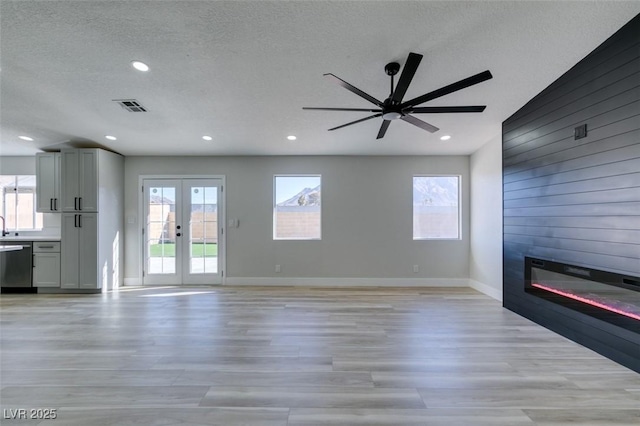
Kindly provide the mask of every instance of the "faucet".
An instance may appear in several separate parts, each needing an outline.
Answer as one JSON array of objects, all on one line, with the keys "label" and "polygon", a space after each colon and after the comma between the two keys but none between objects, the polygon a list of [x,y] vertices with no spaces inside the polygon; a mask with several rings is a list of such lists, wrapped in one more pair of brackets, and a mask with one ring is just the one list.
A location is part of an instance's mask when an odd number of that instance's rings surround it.
[{"label": "faucet", "polygon": [[2,237],[3,237],[9,234],[9,232],[5,230],[6,224],[5,218],[2,216],[0,216],[0,219],[2,219]]}]

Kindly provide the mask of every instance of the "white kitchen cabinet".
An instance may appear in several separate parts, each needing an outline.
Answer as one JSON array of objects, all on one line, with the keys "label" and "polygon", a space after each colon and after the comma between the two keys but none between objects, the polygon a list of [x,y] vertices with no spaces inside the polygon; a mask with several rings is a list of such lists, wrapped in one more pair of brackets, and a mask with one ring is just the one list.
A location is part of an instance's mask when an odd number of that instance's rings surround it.
[{"label": "white kitchen cabinet", "polygon": [[122,242],[124,227],[124,160],[121,155],[101,149],[62,149],[61,154],[61,192],[63,203],[61,238],[61,288],[76,292],[94,292],[104,289],[110,289],[122,285],[123,273],[120,260],[123,255]]},{"label": "white kitchen cabinet", "polygon": [[58,212],[62,211],[60,192],[61,168],[61,157],[60,153],[36,153],[36,211],[41,212]]},{"label": "white kitchen cabinet", "polygon": [[32,281],[33,287],[40,287],[59,288],[61,285],[61,269],[60,246],[60,242],[36,242],[33,243],[33,276]]},{"label": "white kitchen cabinet", "polygon": [[99,157],[102,151],[98,149],[69,149],[61,151],[61,181],[62,211],[67,212],[79,211],[88,212],[94,212],[98,211],[99,163]]},{"label": "white kitchen cabinet", "polygon": [[101,283],[98,274],[98,213],[62,213],[61,251],[61,289],[100,289]]}]

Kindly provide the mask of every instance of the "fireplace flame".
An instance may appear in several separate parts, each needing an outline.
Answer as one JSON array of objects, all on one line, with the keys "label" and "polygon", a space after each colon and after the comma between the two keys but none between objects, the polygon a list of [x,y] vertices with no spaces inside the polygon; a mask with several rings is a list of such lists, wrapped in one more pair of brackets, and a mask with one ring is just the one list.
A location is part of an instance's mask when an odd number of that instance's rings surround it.
[{"label": "fireplace flame", "polygon": [[638,320],[640,320],[640,315],[620,309],[604,304],[604,303],[571,293],[536,283],[532,283],[531,286],[557,294],[565,297],[585,303],[590,305],[631,318]]}]

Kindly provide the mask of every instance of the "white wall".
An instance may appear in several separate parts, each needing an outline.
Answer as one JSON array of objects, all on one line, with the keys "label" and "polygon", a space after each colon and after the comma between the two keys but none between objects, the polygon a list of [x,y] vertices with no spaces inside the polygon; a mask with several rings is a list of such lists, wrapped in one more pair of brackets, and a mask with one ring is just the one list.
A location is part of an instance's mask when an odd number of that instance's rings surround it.
[{"label": "white wall", "polygon": [[470,226],[470,286],[498,300],[502,301],[502,150],[501,131],[498,136],[487,143],[470,157],[471,203]]},{"label": "white wall", "polygon": [[0,158],[0,175],[17,175],[21,174],[26,175],[35,175],[36,167],[35,156],[14,156],[10,157],[4,156]]},{"label": "white wall", "polygon": [[[0,175],[36,175],[36,165],[35,156],[4,156],[0,158]],[[61,232],[61,215],[54,213],[43,213],[43,230],[36,232],[21,232],[21,235],[36,235],[59,236]]]},{"label": "white wall", "polygon": [[[280,284],[388,285],[467,285],[469,272],[469,157],[415,157],[274,156],[270,157],[125,157],[125,284],[139,284],[142,243],[139,210],[139,175],[225,175],[226,179],[227,218],[239,219],[240,227],[227,230],[227,284]],[[462,241],[412,241],[412,178],[414,174],[462,174]],[[272,176],[279,174],[322,174],[322,241],[272,241]],[[275,273],[275,264],[281,264],[282,273]],[[413,273],[413,265],[419,265],[420,273]],[[345,278],[342,281],[326,278]]]}]

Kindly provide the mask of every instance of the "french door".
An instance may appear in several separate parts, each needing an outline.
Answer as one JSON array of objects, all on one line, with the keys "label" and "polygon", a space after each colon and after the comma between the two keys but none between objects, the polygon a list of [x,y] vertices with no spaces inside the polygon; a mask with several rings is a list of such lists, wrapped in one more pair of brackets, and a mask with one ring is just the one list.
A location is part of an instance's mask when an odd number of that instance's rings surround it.
[{"label": "french door", "polygon": [[221,284],[223,275],[224,241],[222,237],[224,221],[223,210],[222,179],[202,178],[160,179],[143,179],[144,209],[144,244],[143,285]]}]

